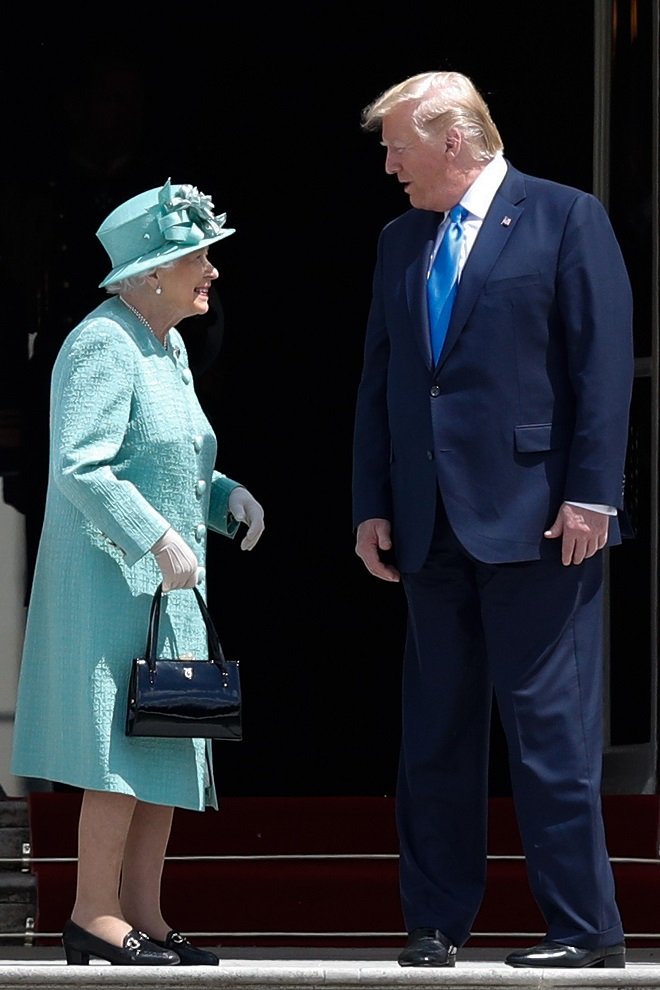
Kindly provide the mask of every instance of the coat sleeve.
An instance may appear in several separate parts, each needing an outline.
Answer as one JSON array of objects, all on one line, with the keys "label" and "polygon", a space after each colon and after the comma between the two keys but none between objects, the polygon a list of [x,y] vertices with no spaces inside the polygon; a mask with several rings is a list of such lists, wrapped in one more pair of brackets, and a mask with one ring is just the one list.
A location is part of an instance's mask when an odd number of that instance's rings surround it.
[{"label": "coat sleeve", "polygon": [[119,479],[113,471],[113,464],[121,447],[129,423],[134,381],[134,355],[127,335],[109,319],[95,319],[85,323],[65,341],[53,368],[51,410],[51,464],[52,480],[66,498],[95,526],[124,553],[126,562],[130,567],[145,554],[168,528],[169,523],[144,497],[131,481]]},{"label": "coat sleeve", "polygon": [[632,321],[632,295],[625,263],[604,207],[596,197],[584,193],[576,199],[567,222],[559,259],[557,298],[566,332],[569,374],[576,399],[575,426],[570,450],[564,497],[568,501],[596,502],[622,508],[625,458],[628,439],[628,420],[634,373]]},{"label": "coat sleeve", "polygon": [[209,512],[209,529],[232,538],[238,533],[239,525],[229,511],[228,504],[229,496],[236,487],[241,487],[240,483],[229,478],[217,470],[213,474],[211,488]]}]

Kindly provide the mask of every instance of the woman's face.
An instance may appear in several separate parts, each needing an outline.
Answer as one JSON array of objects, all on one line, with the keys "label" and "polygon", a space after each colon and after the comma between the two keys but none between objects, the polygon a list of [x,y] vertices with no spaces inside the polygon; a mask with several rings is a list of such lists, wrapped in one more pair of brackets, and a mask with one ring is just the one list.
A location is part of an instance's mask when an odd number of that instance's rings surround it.
[{"label": "woman's face", "polygon": [[174,323],[189,316],[206,314],[209,307],[209,292],[212,281],[218,277],[218,271],[208,259],[208,251],[204,248],[186,255],[170,267],[158,269],[158,282],[162,291],[159,298],[161,303],[170,312],[176,315]]}]

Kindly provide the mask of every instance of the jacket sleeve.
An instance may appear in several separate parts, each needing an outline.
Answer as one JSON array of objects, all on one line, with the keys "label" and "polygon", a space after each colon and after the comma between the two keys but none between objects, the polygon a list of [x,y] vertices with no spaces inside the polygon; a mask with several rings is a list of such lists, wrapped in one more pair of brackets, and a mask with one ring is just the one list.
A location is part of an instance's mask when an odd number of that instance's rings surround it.
[{"label": "jacket sleeve", "polygon": [[59,353],[53,369],[51,410],[51,469],[53,481],[68,500],[95,526],[123,551],[126,563],[131,566],[146,553],[168,528],[169,523],[144,497],[132,482],[119,479],[113,471],[113,464],[121,447],[129,422],[133,391],[134,357],[128,337],[111,320],[96,318],[85,323],[66,340]]},{"label": "jacket sleeve", "polygon": [[632,322],[632,294],[625,263],[604,207],[596,197],[584,194],[576,198],[567,222],[560,254],[558,270],[557,300],[566,330],[569,374],[576,399],[575,424],[569,457],[564,497],[568,501],[596,502],[623,508],[624,465],[628,438],[628,420],[634,373]]}]

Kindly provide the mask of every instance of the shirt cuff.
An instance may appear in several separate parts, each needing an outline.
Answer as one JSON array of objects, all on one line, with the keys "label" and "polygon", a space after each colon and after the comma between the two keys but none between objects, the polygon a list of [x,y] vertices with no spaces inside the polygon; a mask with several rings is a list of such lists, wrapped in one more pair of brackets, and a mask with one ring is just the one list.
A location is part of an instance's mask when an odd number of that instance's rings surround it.
[{"label": "shirt cuff", "polygon": [[610,516],[617,515],[618,510],[614,507],[606,505],[567,501],[567,504],[603,513]]}]

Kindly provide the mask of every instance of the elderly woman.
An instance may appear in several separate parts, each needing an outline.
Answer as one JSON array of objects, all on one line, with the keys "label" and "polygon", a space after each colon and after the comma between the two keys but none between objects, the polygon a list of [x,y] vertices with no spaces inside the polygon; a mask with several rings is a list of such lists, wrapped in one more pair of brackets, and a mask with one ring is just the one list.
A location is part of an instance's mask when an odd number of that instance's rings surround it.
[{"label": "elderly woman", "polygon": [[161,877],[174,807],[198,810],[217,806],[209,739],[127,737],[124,731],[130,660],[142,653],[153,593],[160,580],[168,594],[166,633],[159,655],[207,657],[207,633],[192,588],[196,585],[205,598],[205,548],[208,529],[233,538],[242,522],[248,526],[240,547],[251,551],[264,530],[262,507],[243,486],[216,470],[216,437],[197,399],[177,321],[207,312],[209,289],[218,272],[208,257],[208,247],[235,231],[224,226],[226,215],[214,216],[212,201],[192,186],[167,184],[137,196],[115,209],[96,232],[114,267],[101,284],[111,296],[84,318],[65,340],[53,369],[51,400],[51,449],[47,505],[28,612],[18,693],[12,762],[13,774],[62,782],[82,789],[76,899],[62,936],[67,963],[87,964],[91,955],[117,965],[216,965],[219,957],[191,944],[162,917],[160,902]]}]

